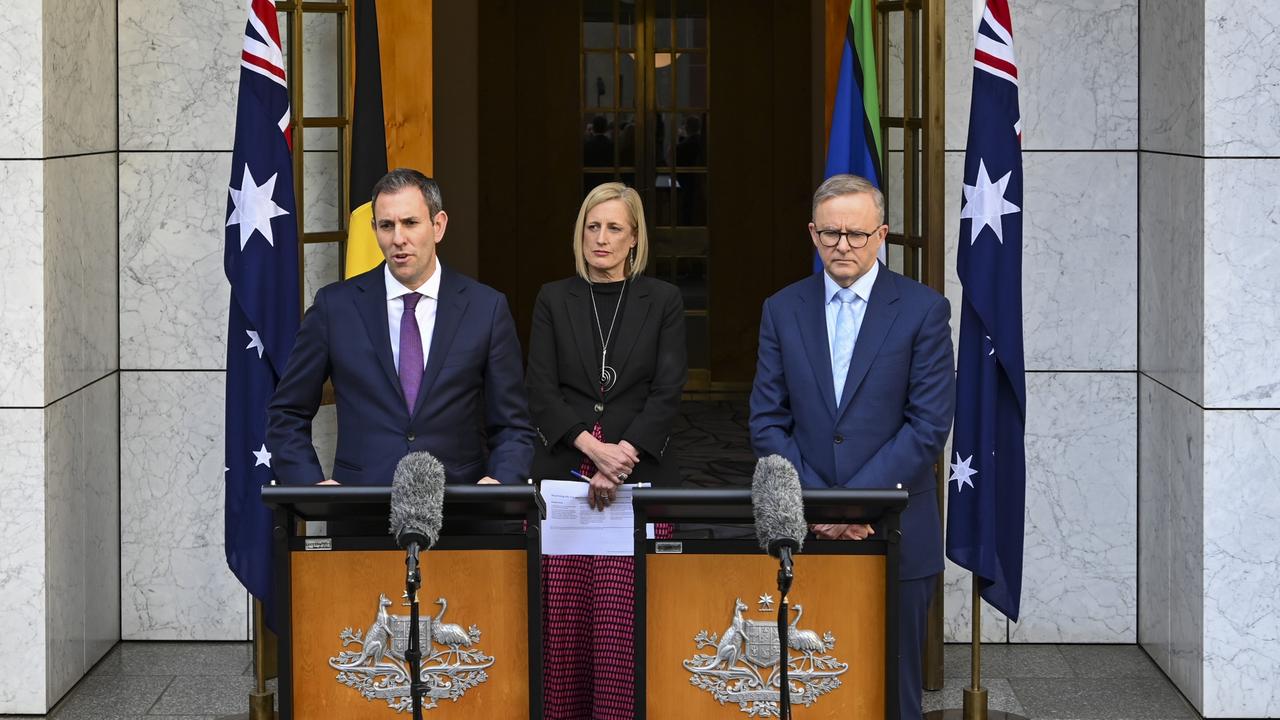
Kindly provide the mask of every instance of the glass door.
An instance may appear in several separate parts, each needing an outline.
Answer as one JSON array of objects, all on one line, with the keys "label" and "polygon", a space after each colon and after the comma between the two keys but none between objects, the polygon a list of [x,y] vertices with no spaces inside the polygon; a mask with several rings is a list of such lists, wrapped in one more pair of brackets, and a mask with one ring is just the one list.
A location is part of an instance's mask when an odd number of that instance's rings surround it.
[{"label": "glass door", "polygon": [[581,170],[583,194],[601,183],[618,180],[637,189],[644,200],[651,245],[648,273],[680,287],[685,304],[690,376],[688,390],[706,389],[711,383],[710,348],[711,305],[708,289],[711,250],[708,228],[708,140],[710,127],[709,97],[708,0],[582,0],[580,46]]}]

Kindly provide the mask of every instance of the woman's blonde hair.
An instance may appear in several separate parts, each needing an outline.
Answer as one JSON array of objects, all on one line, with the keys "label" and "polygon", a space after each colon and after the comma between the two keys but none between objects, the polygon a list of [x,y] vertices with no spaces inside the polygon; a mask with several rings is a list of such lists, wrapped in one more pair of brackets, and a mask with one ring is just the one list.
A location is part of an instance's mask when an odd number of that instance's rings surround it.
[{"label": "woman's blonde hair", "polygon": [[587,214],[598,205],[611,200],[620,200],[626,205],[631,216],[633,230],[636,240],[634,251],[634,257],[625,273],[628,278],[632,278],[642,273],[646,266],[649,247],[647,231],[641,198],[635,190],[619,182],[608,182],[600,185],[591,190],[582,203],[575,225],[573,239],[573,249],[577,274],[589,281],[588,268],[584,255],[584,234]]}]

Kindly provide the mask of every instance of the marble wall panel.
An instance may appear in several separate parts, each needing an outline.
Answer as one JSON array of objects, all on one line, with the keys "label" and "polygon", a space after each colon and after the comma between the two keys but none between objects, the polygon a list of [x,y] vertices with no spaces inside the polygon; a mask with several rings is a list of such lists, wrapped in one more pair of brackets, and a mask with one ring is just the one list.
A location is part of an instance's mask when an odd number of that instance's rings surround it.
[{"label": "marble wall panel", "polygon": [[[304,63],[305,71],[303,75],[304,86],[303,93],[304,108],[307,116],[333,116],[339,113],[339,88],[338,45],[341,16],[330,14],[305,14],[303,30]],[[282,27],[282,42],[287,46],[287,31]],[[311,149],[321,149],[320,145],[308,143],[307,147]],[[327,146],[322,149],[336,150],[336,146]]]},{"label": "marble wall panel", "polygon": [[43,68],[41,63],[44,27],[42,20],[43,0],[9,0],[0,14],[0,67],[7,69],[0,76],[0,125],[5,131],[0,134],[0,158],[37,158],[43,156]]},{"label": "marble wall panel", "polygon": [[964,161],[964,153],[960,151],[946,151],[944,159],[944,183],[946,189],[955,189],[948,197],[945,193],[944,228],[945,255],[944,260],[944,292],[951,304],[951,327],[953,347],[958,348],[963,289],[956,271],[956,265],[958,254],[958,239],[961,207]]},{"label": "marble wall panel", "polygon": [[44,621],[47,625],[47,701],[51,707],[86,671],[84,652],[86,587],[86,537],[85,528],[86,502],[81,471],[83,464],[79,449],[80,435],[84,428],[84,390],[59,400],[45,409],[45,500],[46,587],[48,594]]},{"label": "marble wall panel", "polygon": [[1139,109],[1141,134],[1140,145],[1141,149],[1202,156],[1204,149],[1205,97],[1205,0],[1140,0],[1139,46],[1141,73],[1139,77],[1141,104]]},{"label": "marble wall panel", "polygon": [[1140,156],[1139,200],[1140,234],[1139,240],[1140,278],[1139,310],[1141,335],[1139,365],[1142,371],[1194,402],[1203,403],[1204,393],[1205,282],[1204,161],[1199,158],[1142,152]]},{"label": "marble wall panel", "polygon": [[[310,150],[304,154],[304,200],[303,209],[304,231],[309,232],[337,231],[341,226],[342,215],[347,215],[338,211],[341,200],[339,196],[340,189],[339,180],[342,174],[338,153],[334,151]],[[320,137],[329,137],[329,135],[316,135]]]},{"label": "marble wall panel", "polygon": [[[1146,376],[1139,374],[1139,393],[1138,562],[1138,642],[1165,673],[1171,675],[1172,614],[1172,485],[1175,481],[1171,470],[1178,455],[1177,444],[1171,434],[1173,392]],[[1202,432],[1195,437],[1198,444],[1204,440]]]},{"label": "marble wall panel", "polygon": [[1204,713],[1206,717],[1280,717],[1280,651],[1280,584],[1277,580],[1277,569],[1280,565],[1280,411],[1205,411],[1204,504]]},{"label": "marble wall panel", "polygon": [[75,0],[71,2],[44,2],[44,142],[46,156],[115,150],[117,141],[116,122],[116,8],[113,0]]},{"label": "marble wall panel", "polygon": [[90,668],[120,640],[120,429],[119,374],[114,373],[80,391],[84,398],[84,421],[79,432],[85,497],[86,561],[85,586],[95,592],[85,609],[85,668]]},{"label": "marble wall panel", "polygon": [[[1134,149],[1137,144],[1138,39],[1137,0],[1068,0],[1060,2],[1015,3],[1011,9],[1015,51],[1019,72],[1024,149]],[[973,68],[974,26],[971,3],[947,2],[946,139],[948,149],[963,149],[966,143]]]},{"label": "marble wall panel", "polygon": [[117,162],[114,152],[48,160],[45,164],[44,288],[46,348],[44,368],[46,404],[60,398],[116,370],[119,351],[117,301]]},{"label": "marble wall panel", "polygon": [[1280,208],[1276,201],[1276,188],[1280,186],[1280,159],[1225,160],[1213,159],[1205,160],[1204,335],[1204,407],[1259,408],[1280,408],[1280,315],[1280,244],[1276,240],[1276,229],[1280,221]]},{"label": "marble wall panel", "polygon": [[223,271],[223,249],[230,153],[122,153],[120,159],[120,329],[122,367],[134,369],[216,369],[225,367],[227,316],[230,290]]},{"label": "marble wall panel", "polygon": [[114,373],[58,401],[45,409],[45,537],[48,599],[46,604],[47,644],[47,704],[52,707],[119,639],[119,454],[118,376]]},{"label": "marble wall panel", "polygon": [[[945,3],[945,113],[944,124],[946,149],[963,151],[966,146],[972,87],[975,29],[973,3],[961,1]],[[1019,30],[1015,24],[1015,34]]]},{"label": "marble wall panel", "polygon": [[0,578],[0,634],[12,648],[33,648],[37,651],[23,653],[21,661],[6,669],[4,681],[0,683],[0,713],[44,713],[48,707],[45,703],[47,627],[37,619],[45,617],[46,593],[46,565],[44,539],[45,495],[44,411],[39,409],[0,409],[0,464],[4,469],[4,494],[5,510],[0,516]]},{"label": "marble wall panel", "polygon": [[224,456],[223,452],[224,372],[121,372],[121,541],[122,635],[125,640],[244,640],[247,636],[247,619],[244,589],[226,567],[224,551]]},{"label": "marble wall panel", "polygon": [[1204,411],[1197,405],[1145,375],[1139,375],[1139,535],[1138,641],[1192,703],[1202,708],[1203,606],[1203,543]]},{"label": "marble wall panel", "polygon": [[119,144],[120,150],[230,150],[232,146],[241,49],[247,17],[246,3],[234,0],[118,0]]},{"label": "marble wall panel", "polygon": [[1136,640],[1137,398],[1136,376],[1132,373],[1032,373],[1027,375],[1028,416],[1026,436],[1027,465],[1026,532],[1020,621],[1009,628],[1012,642],[1132,643]]},{"label": "marble wall panel", "polygon": [[311,243],[303,246],[303,270],[304,300],[306,307],[310,307],[318,290],[326,285],[340,280],[339,247],[338,243]]},{"label": "marble wall panel", "polygon": [[1137,165],[1134,153],[1024,153],[1024,238],[1023,277],[1025,362],[1028,370],[1135,370],[1137,359]]},{"label": "marble wall panel", "polygon": [[1280,156],[1280,123],[1275,122],[1280,113],[1280,56],[1275,52],[1276,36],[1280,29],[1280,4],[1270,0],[1204,0],[1204,107],[1211,110],[1204,116],[1204,154],[1210,156]]},{"label": "marble wall panel", "polygon": [[[0,407],[43,407],[45,403],[44,386],[44,249],[41,240],[44,233],[43,162],[23,161],[0,161],[0,214],[10,226],[0,235],[0,276],[5,280],[0,286]],[[5,52],[0,42],[0,53]]]},{"label": "marble wall panel", "polygon": [[[1136,158],[1134,153],[1070,153],[1044,152],[1024,154],[1024,194],[1023,303],[1025,364],[1028,370],[1130,370],[1137,366],[1137,233]],[[962,289],[954,273],[960,220],[959,195],[945,209],[946,267],[946,293],[953,305],[953,337],[958,339]],[[947,152],[945,162],[946,185],[958,189],[963,183],[963,152]]]}]

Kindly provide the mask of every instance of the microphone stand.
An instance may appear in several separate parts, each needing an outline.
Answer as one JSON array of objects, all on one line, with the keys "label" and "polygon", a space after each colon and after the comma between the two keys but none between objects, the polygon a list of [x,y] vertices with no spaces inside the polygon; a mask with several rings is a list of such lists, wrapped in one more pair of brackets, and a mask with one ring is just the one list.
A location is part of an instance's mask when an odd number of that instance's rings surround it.
[{"label": "microphone stand", "polygon": [[789,608],[787,599],[794,577],[792,550],[789,544],[783,544],[779,549],[778,555],[780,563],[777,579],[778,590],[780,594],[780,601],[777,617],[777,628],[780,650],[779,669],[780,685],[779,708],[779,720],[790,720],[791,716],[789,678],[789,647],[788,630]]},{"label": "microphone stand", "polygon": [[408,647],[404,653],[410,675],[410,689],[413,720],[422,720],[422,699],[426,691],[421,679],[420,666],[421,656],[419,618],[420,613],[417,595],[421,584],[421,578],[419,568],[419,545],[417,541],[408,542],[406,560],[406,590],[410,606],[410,621]]}]

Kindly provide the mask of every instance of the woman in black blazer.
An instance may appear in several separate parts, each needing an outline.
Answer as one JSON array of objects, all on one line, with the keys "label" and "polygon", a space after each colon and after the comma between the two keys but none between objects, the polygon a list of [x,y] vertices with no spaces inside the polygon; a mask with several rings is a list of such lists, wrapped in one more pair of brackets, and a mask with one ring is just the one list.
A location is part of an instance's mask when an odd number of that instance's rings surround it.
[{"label": "woman in black blazer", "polygon": [[[621,483],[679,484],[678,463],[668,444],[687,374],[683,302],[678,288],[643,274],[649,247],[641,201],[636,191],[620,183],[606,183],[589,192],[577,217],[573,240],[576,276],[544,285],[536,299],[531,330],[527,380],[530,407],[539,436],[533,468],[534,479],[572,479],[571,470],[591,479],[586,501],[594,508],[611,504]],[[545,718],[633,718],[633,558],[576,555],[546,557],[543,564],[544,672]]]}]

